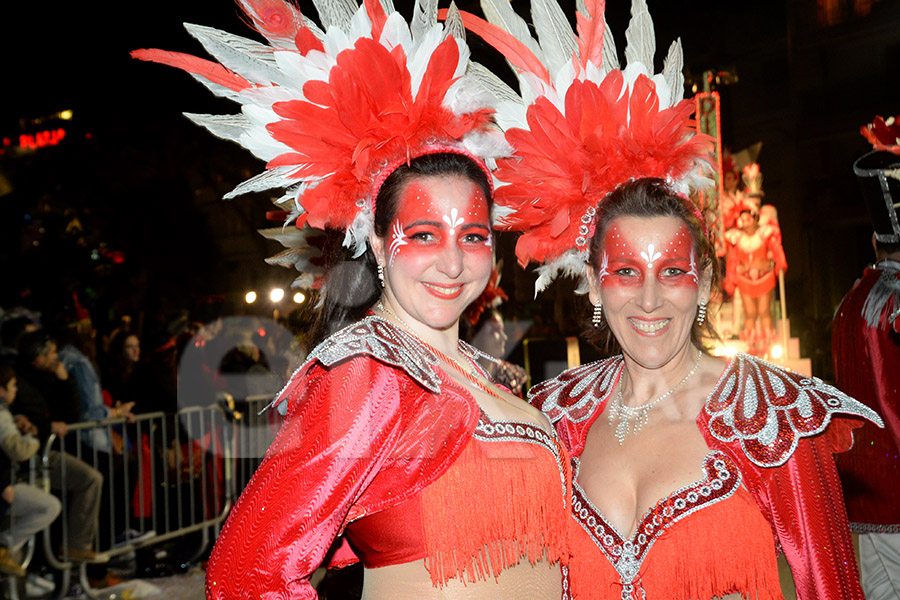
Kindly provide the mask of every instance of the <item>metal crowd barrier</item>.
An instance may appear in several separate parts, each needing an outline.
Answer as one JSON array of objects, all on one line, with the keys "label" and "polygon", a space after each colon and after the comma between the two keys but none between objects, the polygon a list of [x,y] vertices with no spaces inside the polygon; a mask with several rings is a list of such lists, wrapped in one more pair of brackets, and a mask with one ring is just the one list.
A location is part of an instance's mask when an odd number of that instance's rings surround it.
[{"label": "metal crowd barrier", "polygon": [[[51,488],[51,457],[54,452],[71,454],[99,471],[104,479],[102,504],[93,549],[112,560],[132,554],[136,549],[151,546],[195,532],[201,533],[189,561],[200,558],[217,534],[235,500],[250,480],[284,419],[274,410],[262,411],[271,401],[272,395],[250,397],[237,401],[223,394],[216,406],[184,408],[174,416],[160,412],[138,415],[130,422],[123,418],[70,424],[64,438],[52,434],[40,452],[42,482],[37,480],[36,460],[32,459],[31,481],[49,493]],[[74,570],[86,595],[91,598],[100,598],[101,591],[90,586],[85,563],[71,560],[68,553],[71,526],[69,508],[72,501],[68,494],[57,493],[63,509],[55,523],[42,532],[40,545],[48,565],[61,573],[54,594],[61,599],[69,589]],[[26,548],[24,566],[28,566],[37,545],[33,538]],[[66,489],[67,477],[65,463],[60,462],[61,488]],[[10,578],[10,599],[17,600],[15,581]],[[122,451],[107,451],[118,446]]]}]

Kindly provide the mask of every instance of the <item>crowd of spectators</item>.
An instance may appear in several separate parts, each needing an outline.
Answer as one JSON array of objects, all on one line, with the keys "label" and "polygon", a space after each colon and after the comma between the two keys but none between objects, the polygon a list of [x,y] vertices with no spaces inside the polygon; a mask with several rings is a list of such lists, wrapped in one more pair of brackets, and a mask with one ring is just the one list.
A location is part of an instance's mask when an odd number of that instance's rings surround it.
[{"label": "crowd of spectators", "polygon": [[[108,332],[97,332],[89,313],[73,295],[74,304],[41,314],[19,307],[0,311],[0,574],[25,576],[21,563],[22,546],[34,533],[46,529],[66,507],[65,533],[56,523],[51,529],[60,558],[76,563],[86,563],[97,587],[117,582],[104,565],[109,559],[108,550],[135,532],[123,528],[128,519],[105,517],[133,512],[138,494],[111,488],[109,480],[124,472],[136,473],[134,440],[129,438],[129,423],[141,414],[162,412],[169,416],[169,440],[157,436],[156,442],[172,454],[177,444],[186,444],[186,433],[174,415],[181,409],[242,400],[248,396],[274,394],[305,354],[285,327],[266,318],[225,316],[222,303],[215,299],[198,303],[192,312],[179,312],[142,348],[142,331],[129,316],[120,317]],[[27,462],[45,448],[50,436],[61,439],[48,454],[50,494],[27,482]],[[112,420],[115,425],[70,431],[72,424]]]}]

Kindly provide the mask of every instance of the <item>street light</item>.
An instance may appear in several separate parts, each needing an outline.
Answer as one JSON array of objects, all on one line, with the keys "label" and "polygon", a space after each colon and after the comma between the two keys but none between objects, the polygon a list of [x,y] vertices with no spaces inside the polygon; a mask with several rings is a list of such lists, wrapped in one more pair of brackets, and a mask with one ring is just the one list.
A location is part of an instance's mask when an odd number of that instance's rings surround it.
[{"label": "street light", "polygon": [[297,304],[301,304],[305,301],[306,297],[303,293],[299,291],[295,293],[293,297],[293,301]]},{"label": "street light", "polygon": [[281,301],[284,297],[284,290],[281,288],[273,288],[270,293],[270,300],[276,303]]},{"label": "street light", "polygon": [[246,303],[251,304],[255,302],[257,298],[257,296],[256,292],[251,290],[246,293],[245,298]]}]

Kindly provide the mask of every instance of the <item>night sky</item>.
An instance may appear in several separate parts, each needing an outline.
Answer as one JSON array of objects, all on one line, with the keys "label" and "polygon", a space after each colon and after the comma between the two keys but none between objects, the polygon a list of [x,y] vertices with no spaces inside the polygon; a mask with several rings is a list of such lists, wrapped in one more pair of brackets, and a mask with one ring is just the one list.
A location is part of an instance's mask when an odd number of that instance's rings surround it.
[{"label": "night sky", "polygon": [[[217,139],[187,121],[180,112],[234,113],[231,102],[217,99],[183,72],[130,59],[130,49],[154,47],[206,55],[180,24],[186,20],[254,38],[230,0],[165,0],[148,3],[96,2],[4,5],[0,39],[3,73],[0,137],[16,141],[20,134],[63,126],[68,131],[62,144],[25,155],[0,154],[0,173],[12,186],[12,192],[0,197],[0,259],[5,268],[0,305],[27,304],[49,306],[70,287],[88,295],[95,310],[109,316],[126,311],[163,311],[199,295],[239,293],[243,288],[279,278],[287,284],[293,276],[262,264],[261,258],[278,250],[277,245],[246,233],[265,226],[266,198],[218,200],[236,184],[261,170],[263,164],[235,145]],[[857,128],[876,114],[900,113],[897,77],[900,37],[898,0],[880,0],[867,18],[852,18],[825,31],[816,21],[816,0],[743,2],[648,1],[657,32],[657,69],[670,42],[681,36],[689,74],[736,67],[741,81],[722,90],[724,143],[739,149],[768,135],[760,161],[785,225],[790,287],[795,297],[816,293],[824,299],[813,308],[797,307],[797,318],[821,324],[867,260],[866,239],[851,241],[829,269],[837,273],[821,291],[815,231],[823,226],[811,205],[819,196],[835,196],[820,206],[839,235],[864,236],[868,226],[860,200],[848,200],[855,192],[849,164],[866,149]],[[607,14],[621,57],[630,4],[624,0],[608,0]],[[474,57],[505,73],[505,66],[475,40]],[[34,121],[67,109],[75,111],[72,122]],[[875,58],[865,41],[891,37]],[[853,79],[856,62],[874,71],[864,80]],[[845,58],[828,61],[826,54],[847,49]],[[76,217],[84,231],[65,231]],[[823,193],[808,194],[811,180]],[[812,172],[808,162],[821,161],[823,166]],[[461,8],[479,12],[475,4],[461,4]],[[521,15],[525,2],[513,0]],[[300,9],[315,16],[306,1]],[[563,6],[573,16],[574,2]],[[506,288],[518,277],[505,277]],[[848,15],[854,2],[845,0]]]}]

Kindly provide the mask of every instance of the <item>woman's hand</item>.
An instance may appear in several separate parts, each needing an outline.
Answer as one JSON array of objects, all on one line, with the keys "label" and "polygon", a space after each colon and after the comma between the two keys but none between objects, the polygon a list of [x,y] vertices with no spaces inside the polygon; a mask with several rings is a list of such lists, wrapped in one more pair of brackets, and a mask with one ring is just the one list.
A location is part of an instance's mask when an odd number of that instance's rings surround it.
[{"label": "woman's hand", "polygon": [[15,491],[13,485],[9,485],[0,493],[0,497],[9,504],[12,504],[15,498]]}]

